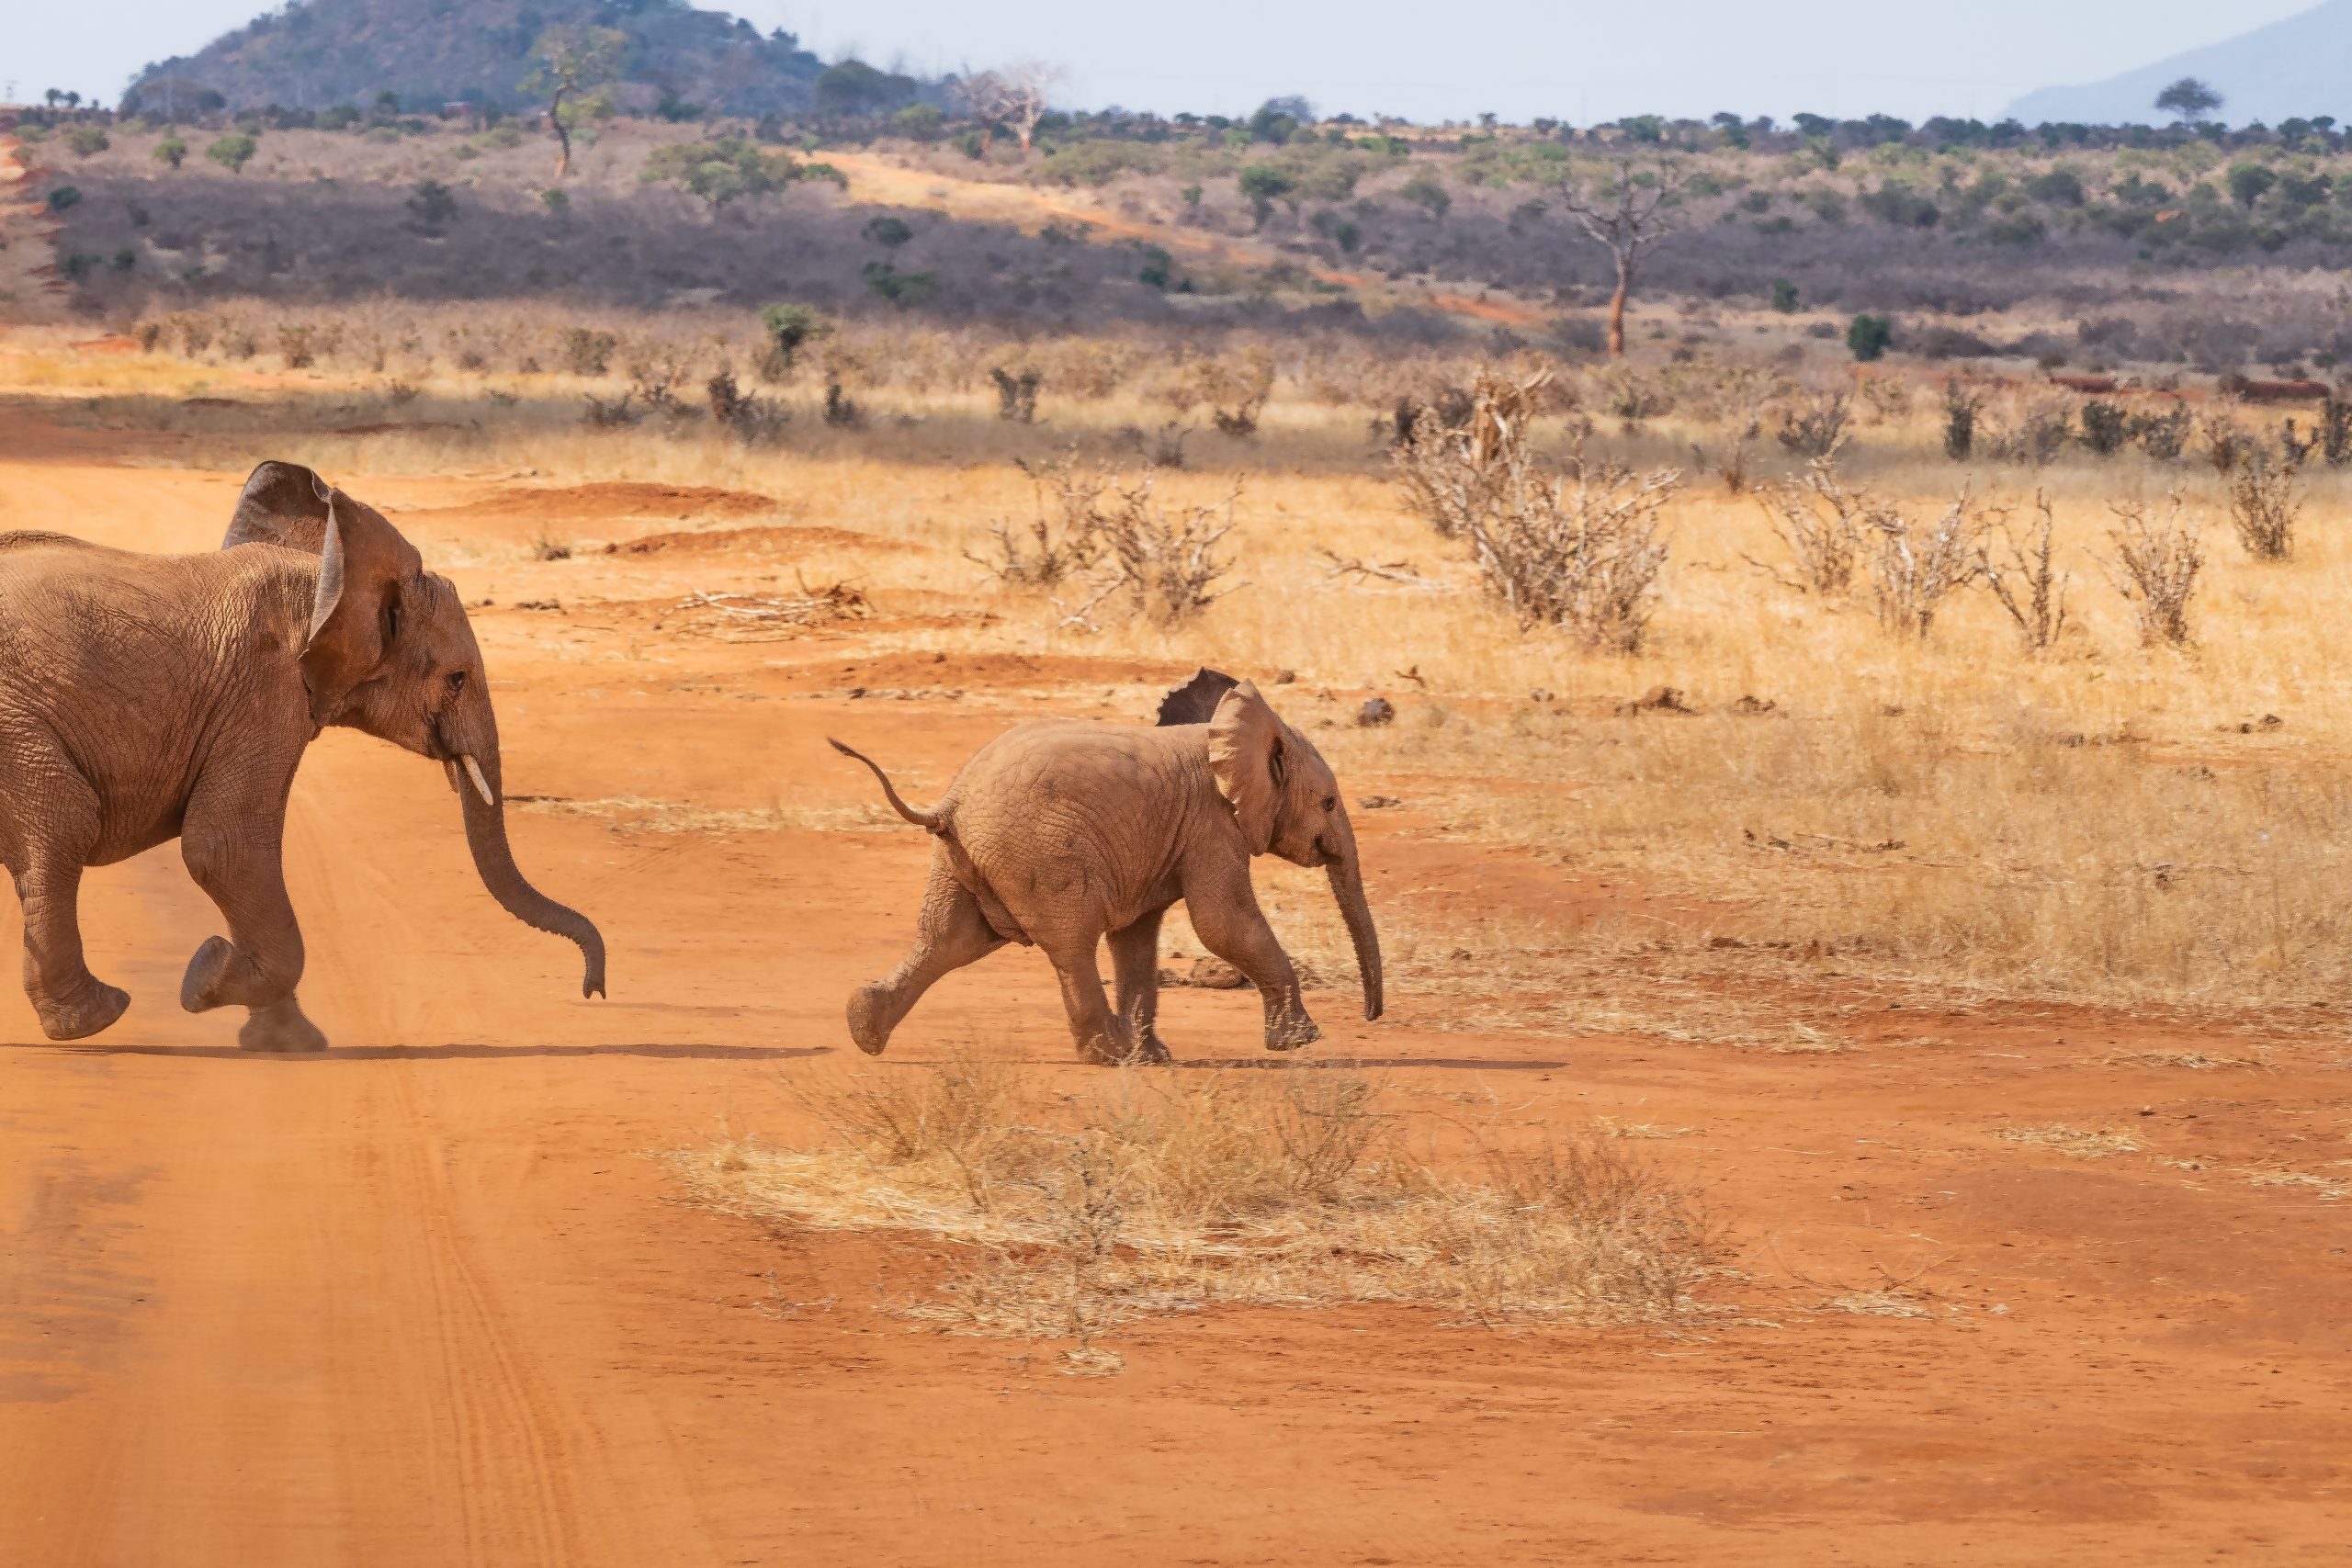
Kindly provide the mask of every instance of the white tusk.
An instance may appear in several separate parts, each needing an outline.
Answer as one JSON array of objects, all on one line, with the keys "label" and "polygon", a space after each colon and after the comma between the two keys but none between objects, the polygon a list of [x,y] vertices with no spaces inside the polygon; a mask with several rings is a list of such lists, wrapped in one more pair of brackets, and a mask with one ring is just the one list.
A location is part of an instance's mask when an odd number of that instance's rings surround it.
[{"label": "white tusk", "polygon": [[485,777],[474,757],[470,754],[461,754],[458,761],[462,764],[485,804],[495,806],[496,800]]},{"label": "white tusk", "polygon": [[459,779],[457,763],[453,760],[445,761],[445,770],[448,783],[454,793],[463,794],[463,786]]}]

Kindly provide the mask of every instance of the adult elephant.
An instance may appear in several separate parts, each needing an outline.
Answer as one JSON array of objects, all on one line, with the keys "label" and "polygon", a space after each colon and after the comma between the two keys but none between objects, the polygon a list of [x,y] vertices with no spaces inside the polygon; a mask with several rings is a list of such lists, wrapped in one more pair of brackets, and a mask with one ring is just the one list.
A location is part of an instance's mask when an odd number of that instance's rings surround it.
[{"label": "adult elephant", "polygon": [[[1204,945],[1243,973],[1261,994],[1267,1049],[1294,1049],[1320,1037],[1304,1005],[1295,972],[1255,900],[1250,863],[1266,852],[1326,873],[1358,958],[1366,1020],[1383,1012],[1383,965],[1352,829],[1333,772],[1306,738],[1280,719],[1252,683],[1205,668],[1165,697],[1153,728],[1048,720],[1020,725],[984,747],[965,764],[936,807],[922,812],[905,804],[877,764],[836,740],[834,747],[874,771],[895,811],[938,839],[914,944],[889,977],[858,987],[847,1009],[852,1039],[867,1054],[880,1054],[896,1026],[936,979],[1010,942],[1040,946],[1056,967],[1078,1053],[1102,1064],[1170,1059],[1156,1031],[1158,937],[1164,910],[1181,898]],[[1107,935],[1114,966],[1118,1007],[1110,1007],[1097,971],[1097,948]]]},{"label": "adult elephant", "polygon": [[206,940],[186,968],[180,1001],[191,1012],[233,1004],[251,1010],[239,1043],[255,1051],[316,1051],[327,1043],[296,1001],[305,949],[282,876],[281,848],[288,793],[306,746],[328,725],[357,728],[443,763],[460,797],[472,859],[488,890],[518,919],[578,943],[585,960],[583,996],[604,993],[605,946],[593,922],[536,891],[514,865],[504,831],[500,742],[480,650],[457,592],[382,515],[296,464],[263,462],[247,480],[220,553],[178,558],[134,554],[47,533],[0,534],[0,853],[23,905],[26,989],[50,1038],[67,1041],[100,1032],[122,1015],[129,996],[93,976],[85,961],[75,906],[83,868],[120,861],[176,837],[190,874],[220,908],[231,934]]}]

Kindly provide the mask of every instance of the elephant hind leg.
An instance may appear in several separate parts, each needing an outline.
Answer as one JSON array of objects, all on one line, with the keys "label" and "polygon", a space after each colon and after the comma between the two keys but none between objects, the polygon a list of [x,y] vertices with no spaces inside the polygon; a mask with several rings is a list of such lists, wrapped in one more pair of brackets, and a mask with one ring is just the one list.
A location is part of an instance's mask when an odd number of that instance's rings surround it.
[{"label": "elephant hind leg", "polygon": [[1082,1059],[1100,1065],[1123,1065],[1143,1059],[1137,1048],[1138,1036],[1126,1019],[1112,1010],[1096,964],[1100,937],[1089,936],[1081,944],[1075,941],[1054,943],[1046,949],[1056,969],[1077,1051]]},{"label": "elephant hind leg", "polygon": [[1127,926],[1109,933],[1108,942],[1114,961],[1118,1014],[1126,1021],[1134,1040],[1134,1060],[1159,1065],[1171,1061],[1173,1055],[1156,1032],[1159,940],[1163,911],[1155,908]]},{"label": "elephant hind leg", "polygon": [[853,1040],[867,1055],[881,1055],[895,1029],[931,986],[945,975],[995,951],[1006,941],[989,924],[975,896],[954,877],[944,854],[935,857],[919,919],[916,942],[888,977],[858,987],[848,1002],[848,1024]]},{"label": "elephant hind leg", "polygon": [[35,855],[15,883],[23,909],[25,988],[48,1038],[60,1041],[85,1038],[110,1027],[128,1008],[128,993],[100,981],[86,967],[78,920],[78,890],[83,870],[78,855],[68,862]]}]

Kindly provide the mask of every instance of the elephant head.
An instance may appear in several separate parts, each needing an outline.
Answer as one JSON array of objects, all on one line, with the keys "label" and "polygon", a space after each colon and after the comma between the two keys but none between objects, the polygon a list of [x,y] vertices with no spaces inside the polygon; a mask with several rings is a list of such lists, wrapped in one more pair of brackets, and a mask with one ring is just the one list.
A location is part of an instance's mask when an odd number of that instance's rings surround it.
[{"label": "elephant head", "polygon": [[1377,935],[1369,911],[1355,838],[1334,773],[1310,742],[1277,716],[1252,683],[1205,668],[1162,701],[1159,725],[1205,723],[1207,761],[1219,794],[1230,806],[1251,854],[1273,853],[1298,865],[1324,868],[1355,951],[1363,984],[1365,1019],[1375,1020],[1383,1011],[1383,970]]},{"label": "elephant head", "polygon": [[501,746],[480,649],[457,590],[447,579],[425,571],[419,552],[379,512],[329,486],[307,467],[264,461],[248,479],[222,548],[261,542],[318,556],[317,589],[299,658],[313,724],[355,728],[442,763],[462,802],[469,846],[485,886],[508,912],[532,927],[575,942],[584,956],[583,996],[605,993],[605,951],[600,932],[584,916],[539,894],[514,864],[504,827]]}]

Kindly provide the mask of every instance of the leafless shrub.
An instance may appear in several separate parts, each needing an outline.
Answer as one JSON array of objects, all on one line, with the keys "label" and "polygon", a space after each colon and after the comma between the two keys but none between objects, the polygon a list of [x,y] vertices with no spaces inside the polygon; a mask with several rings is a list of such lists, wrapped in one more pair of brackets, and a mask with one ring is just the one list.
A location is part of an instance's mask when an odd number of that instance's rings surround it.
[{"label": "leafless shrub", "polygon": [[1192,433],[1192,428],[1171,419],[1150,433],[1134,425],[1125,427],[1120,433],[1122,440],[1140,457],[1152,467],[1165,468],[1182,468],[1185,463],[1184,442]]},{"label": "leafless shrub", "polygon": [[1850,416],[1850,401],[1843,392],[1830,392],[1800,399],[1784,410],[1776,436],[1782,447],[1809,460],[1828,456],[1842,443]]},{"label": "leafless shrub", "polygon": [[2225,479],[2230,520],[2242,544],[2255,560],[2284,561],[2292,556],[2295,527],[2302,502],[2295,463],[2273,458],[2257,448],[2246,451]]},{"label": "leafless shrub", "polygon": [[1408,422],[1391,453],[1392,467],[1408,508],[1425,518],[1442,536],[1452,537],[1468,533],[1472,520],[1490,513],[1510,479],[1510,464],[1527,460],[1538,397],[1552,377],[1546,369],[1515,380],[1482,367],[1466,389],[1451,389],[1428,403],[1399,401],[1396,418]]},{"label": "leafless shrub", "polygon": [[2254,451],[2254,439],[2229,412],[2208,412],[2196,422],[2197,432],[2203,438],[2206,458],[2218,475],[2228,476]]},{"label": "leafless shrub", "polygon": [[1407,503],[1445,536],[1466,538],[1487,586],[1524,626],[1562,626],[1590,647],[1628,653],[1637,650],[1654,604],[1654,584],[1668,553],[1658,516],[1680,483],[1679,473],[1664,468],[1639,475],[1621,466],[1573,456],[1564,475],[1546,475],[1537,468],[1531,434],[1534,398],[1550,376],[1541,370],[1516,382],[1483,370],[1473,382],[1473,412],[1465,426],[1451,430],[1426,414],[1417,422],[1412,439],[1391,456]]},{"label": "leafless shrub", "polygon": [[1219,554],[1219,546],[1235,525],[1234,513],[1240,491],[1238,482],[1220,502],[1168,508],[1153,503],[1153,479],[1148,476],[1133,485],[1119,480],[1109,487],[1113,503],[1097,509],[1100,556],[1088,579],[1091,596],[1064,616],[1062,624],[1092,630],[1101,606],[1124,600],[1130,615],[1163,626],[1185,622],[1242,584],[1216,586],[1234,563]]},{"label": "leafless shrub", "polygon": [[799,628],[867,616],[872,609],[864,592],[849,582],[842,581],[815,588],[800,582],[796,594],[750,594],[697,591],[677,603],[671,618],[684,629],[726,641],[773,641],[794,636]]},{"label": "leafless shrub", "polygon": [[2199,523],[2186,509],[2179,494],[2168,495],[2162,516],[2152,517],[2150,506],[2136,502],[2111,507],[2119,522],[2109,534],[2116,549],[2115,584],[2132,607],[2144,643],[2180,646],[2189,639],[2188,606],[2203,560]]},{"label": "leafless shrub", "polygon": [[827,382],[822,411],[823,422],[830,427],[841,429],[861,428],[865,423],[864,409],[851,398],[838,379]]},{"label": "leafless shrub", "polygon": [[2070,579],[2054,567],[2054,518],[2046,493],[2037,490],[2034,499],[2035,520],[2020,536],[2004,516],[1997,525],[2003,552],[1996,558],[1988,545],[1980,541],[1976,570],[2006,613],[2010,616],[2028,652],[2040,653],[2054,646],[2068,626],[2064,594]]},{"label": "leafless shrub", "polygon": [[2023,463],[2034,467],[2044,467],[2062,454],[2073,436],[2073,411],[2063,396],[2047,395],[2026,398],[2006,421],[1982,423],[1976,433],[1976,447],[1982,455],[1996,460]]},{"label": "leafless shrub", "polygon": [[1713,454],[1696,442],[1690,444],[1694,470],[1713,473],[1728,493],[1743,494],[1750,489],[1749,465],[1753,427],[1747,432],[1733,435]]},{"label": "leafless shrub", "polygon": [[1804,473],[1763,487],[1758,495],[1770,525],[1792,556],[1793,578],[1751,558],[1745,558],[1785,586],[1820,594],[1841,593],[1851,584],[1868,527],[1871,505],[1866,495],[1847,487],[1837,476],[1834,451],[1811,458]]},{"label": "leafless shrub", "polygon": [[1942,603],[1976,575],[1980,542],[1987,525],[1983,511],[1973,506],[1966,485],[1956,499],[1931,521],[1916,522],[1888,505],[1872,506],[1864,518],[1871,548],[1870,562],[1873,601],[1881,624],[1897,634],[1925,638]]},{"label": "leafless shrub", "polygon": [[1057,459],[1017,462],[1031,482],[1035,499],[1035,515],[1023,527],[1000,519],[989,525],[994,547],[987,557],[966,552],[966,556],[1004,581],[1028,587],[1051,588],[1092,565],[1102,554],[1105,522],[1100,505],[1102,495],[1112,487],[1113,476],[1105,469],[1080,470],[1074,451]]},{"label": "leafless shrub", "polygon": [[608,400],[593,394],[585,394],[586,410],[583,422],[592,428],[604,429],[627,428],[639,423],[649,411],[639,406],[633,391],[624,391],[619,397]]},{"label": "leafless shrub", "polygon": [[1947,378],[1943,397],[1943,446],[1947,457],[1954,461],[1967,461],[1974,451],[1976,424],[1983,407],[1984,394],[1965,390],[1957,378]]},{"label": "leafless shrub", "polygon": [[741,389],[731,372],[724,367],[709,378],[705,388],[713,421],[734,434],[747,446],[770,446],[781,438],[789,423],[790,412],[774,400]]},{"label": "leafless shrub", "polygon": [[2144,414],[2136,417],[2136,437],[2143,453],[2154,461],[2169,462],[2177,460],[2185,450],[2193,433],[2193,417],[2186,403],[2173,402],[2162,414]]},{"label": "leafless shrub", "polygon": [[1044,378],[1043,372],[1034,367],[1024,367],[1017,375],[999,367],[990,369],[989,376],[999,395],[999,420],[1025,424],[1035,423],[1037,399]]}]

